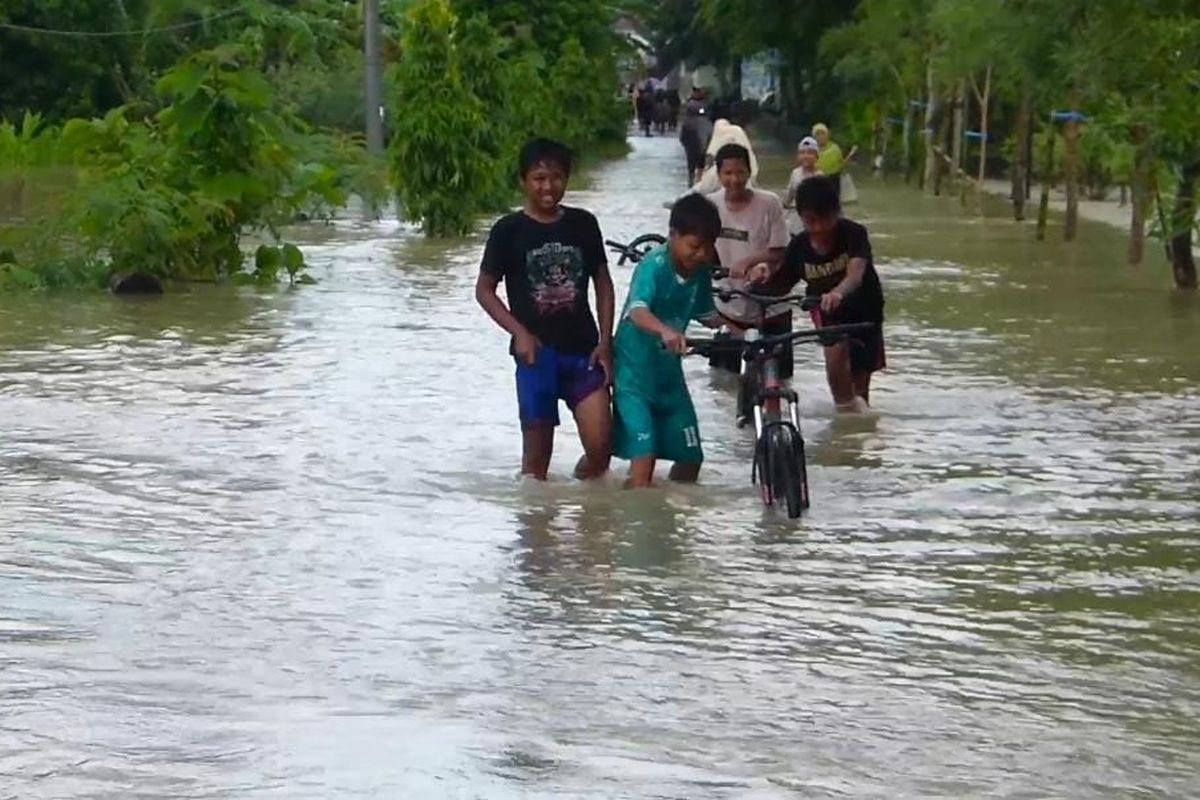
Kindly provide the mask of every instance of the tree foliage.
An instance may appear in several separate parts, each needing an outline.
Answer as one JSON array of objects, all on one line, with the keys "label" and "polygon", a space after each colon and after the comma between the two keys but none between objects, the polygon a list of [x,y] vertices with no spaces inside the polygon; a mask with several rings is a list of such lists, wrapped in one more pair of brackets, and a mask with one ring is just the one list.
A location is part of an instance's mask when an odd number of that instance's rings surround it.
[{"label": "tree foliage", "polygon": [[391,175],[404,218],[421,222],[428,235],[461,235],[471,229],[478,214],[508,207],[514,202],[516,152],[523,141],[535,135],[557,137],[584,154],[604,142],[624,141],[628,106],[619,99],[614,36],[606,22],[611,17],[605,5],[590,2],[482,3],[420,0],[412,4],[405,20],[400,59],[392,75],[392,110]]},{"label": "tree foliage", "polygon": [[[313,162],[305,156],[322,150],[313,140],[319,138],[287,112],[276,107],[270,85],[252,64],[255,56],[238,45],[194,53],[160,79],[156,90],[163,110],[149,117],[140,117],[127,107],[116,108],[101,118],[69,120],[61,129],[46,128],[41,135],[55,142],[44,146],[60,162],[70,160],[76,168],[75,184],[59,215],[9,235],[13,259],[0,273],[0,284],[54,288],[75,283],[102,283],[111,272],[142,271],[170,279],[274,282],[285,273],[292,281],[305,280],[303,254],[280,239],[280,228],[301,213],[345,203],[345,172],[328,159]],[[260,247],[253,261],[248,261],[241,244],[246,232],[260,232],[275,241]]]},{"label": "tree foliage", "polygon": [[481,187],[487,192],[494,184],[493,164],[483,147],[486,137],[483,105],[463,77],[456,19],[447,0],[424,0],[413,5],[406,22],[402,45],[403,56],[393,73],[394,99],[392,118],[391,171],[398,201],[405,218],[422,223],[427,233],[439,236],[469,232],[478,209],[476,193]]}]

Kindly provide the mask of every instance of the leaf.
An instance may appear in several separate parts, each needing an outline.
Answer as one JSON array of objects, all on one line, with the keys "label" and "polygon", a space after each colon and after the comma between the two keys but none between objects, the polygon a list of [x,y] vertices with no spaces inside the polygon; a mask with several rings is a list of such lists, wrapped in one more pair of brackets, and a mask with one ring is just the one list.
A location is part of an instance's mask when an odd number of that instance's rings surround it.
[{"label": "leaf", "polygon": [[201,64],[196,61],[187,61],[168,72],[157,84],[157,89],[160,95],[177,100],[187,100],[200,91],[209,74],[208,70]]}]

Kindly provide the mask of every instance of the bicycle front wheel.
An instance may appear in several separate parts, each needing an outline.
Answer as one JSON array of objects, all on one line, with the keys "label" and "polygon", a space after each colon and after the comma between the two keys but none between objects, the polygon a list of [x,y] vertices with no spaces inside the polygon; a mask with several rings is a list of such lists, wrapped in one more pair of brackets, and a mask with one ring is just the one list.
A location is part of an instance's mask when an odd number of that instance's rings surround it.
[{"label": "bicycle front wheel", "polygon": [[772,497],[786,507],[788,517],[792,519],[798,518],[804,509],[808,507],[808,494],[806,468],[804,463],[803,444],[794,430],[787,426],[779,426],[770,432],[771,439],[768,443],[768,462],[770,466],[770,480]]}]

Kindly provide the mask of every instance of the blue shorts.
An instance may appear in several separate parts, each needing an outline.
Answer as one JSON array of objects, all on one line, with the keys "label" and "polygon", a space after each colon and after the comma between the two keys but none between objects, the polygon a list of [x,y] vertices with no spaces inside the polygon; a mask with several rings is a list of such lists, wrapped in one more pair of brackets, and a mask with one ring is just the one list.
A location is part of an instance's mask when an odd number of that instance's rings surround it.
[{"label": "blue shorts", "polygon": [[593,368],[589,364],[590,356],[562,354],[552,348],[543,346],[537,352],[535,363],[531,365],[516,356],[516,382],[521,429],[536,427],[551,427],[559,425],[558,403],[561,399],[573,411],[580,402],[605,386],[606,378],[603,368],[598,365]]}]

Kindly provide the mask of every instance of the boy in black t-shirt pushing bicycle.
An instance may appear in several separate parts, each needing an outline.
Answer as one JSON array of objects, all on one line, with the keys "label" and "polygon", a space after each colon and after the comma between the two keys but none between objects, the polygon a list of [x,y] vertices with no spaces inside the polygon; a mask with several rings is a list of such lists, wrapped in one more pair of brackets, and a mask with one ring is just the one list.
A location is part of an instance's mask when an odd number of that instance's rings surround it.
[{"label": "boy in black t-shirt pushing bicycle", "polygon": [[803,181],[797,189],[795,202],[804,230],[792,239],[777,272],[768,279],[774,292],[787,292],[802,280],[806,283],[806,295],[821,297],[820,307],[811,311],[816,327],[869,322],[877,324],[873,332],[863,337],[839,341],[825,347],[826,374],[832,396],[840,411],[865,411],[869,408],[871,375],[886,366],[882,328],[884,300],[881,284],[874,265],[868,233],[864,226],[841,216],[840,200],[832,178],[820,176]]}]

